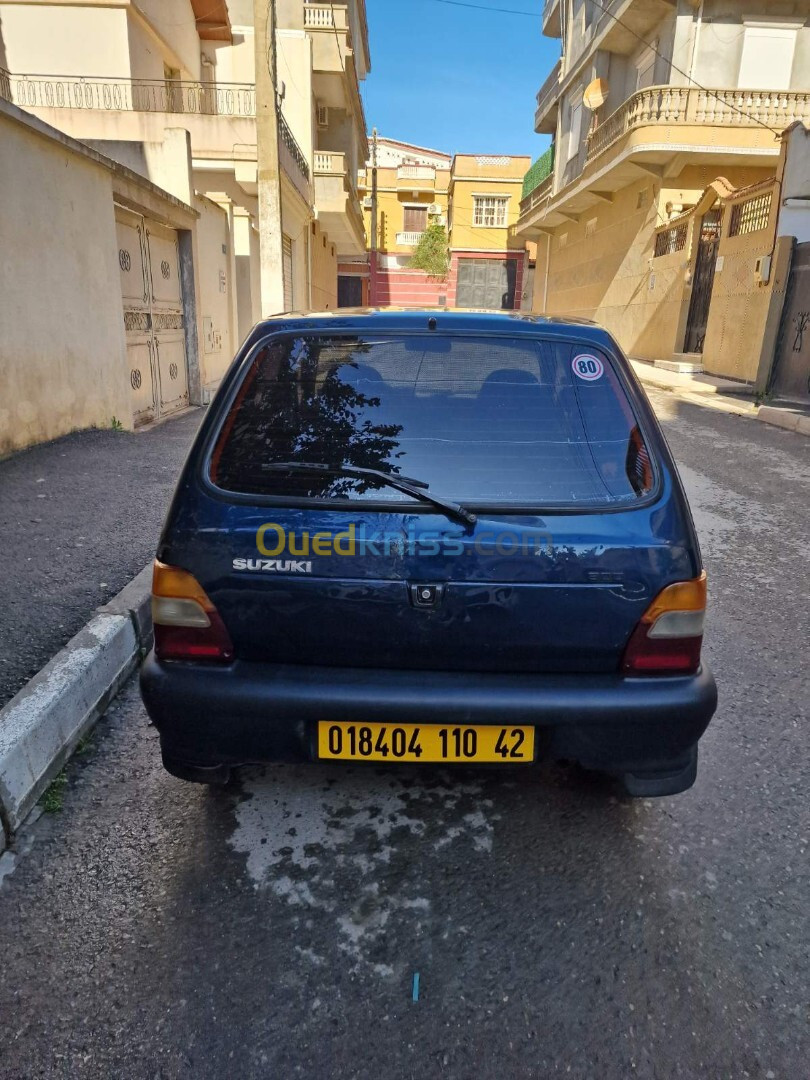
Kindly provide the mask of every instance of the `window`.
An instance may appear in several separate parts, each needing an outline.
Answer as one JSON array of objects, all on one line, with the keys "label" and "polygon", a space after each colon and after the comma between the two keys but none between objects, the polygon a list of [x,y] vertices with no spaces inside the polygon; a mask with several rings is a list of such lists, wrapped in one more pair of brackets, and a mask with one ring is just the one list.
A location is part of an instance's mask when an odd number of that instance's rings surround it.
[{"label": "window", "polygon": [[[390,487],[381,479],[340,475],[340,466],[371,468],[414,477],[429,484],[432,492],[471,506],[556,507],[600,507],[633,503],[652,488],[652,465],[631,406],[606,354],[596,349],[557,339],[434,334],[429,337],[375,334],[371,337],[312,335],[274,338],[258,352],[217,438],[209,469],[212,481],[222,489],[249,494],[306,500],[382,501],[395,507],[414,500]],[[339,471],[327,473],[267,468],[277,462],[323,463]],[[581,378],[574,370],[576,360],[584,366]]]},{"label": "window", "polygon": [[403,210],[404,217],[403,222],[403,228],[404,232],[421,233],[425,231],[427,220],[427,206],[405,206]]},{"label": "window", "polygon": [[665,255],[677,253],[685,248],[688,228],[687,222],[658,233],[655,240],[654,257],[661,257]]},{"label": "window", "polygon": [[507,223],[507,214],[508,196],[488,196],[473,196],[474,203],[473,222],[474,226],[495,227],[505,227]]},{"label": "window", "polygon": [[796,41],[796,32],[795,28],[748,24],[745,28],[742,55],[737,87],[748,89],[769,89],[773,90],[788,89],[791,84],[791,74]]},{"label": "window", "polygon": [[577,155],[580,148],[582,125],[582,112],[583,106],[581,93],[569,103],[568,159],[569,161]]},{"label": "window", "polygon": [[653,85],[654,78],[656,54],[652,48],[647,47],[638,54],[634,60],[635,74],[635,90],[638,91]]},{"label": "window", "polygon": [[769,220],[773,193],[769,192],[733,206],[731,216],[729,231],[730,237],[751,233],[767,228]]}]

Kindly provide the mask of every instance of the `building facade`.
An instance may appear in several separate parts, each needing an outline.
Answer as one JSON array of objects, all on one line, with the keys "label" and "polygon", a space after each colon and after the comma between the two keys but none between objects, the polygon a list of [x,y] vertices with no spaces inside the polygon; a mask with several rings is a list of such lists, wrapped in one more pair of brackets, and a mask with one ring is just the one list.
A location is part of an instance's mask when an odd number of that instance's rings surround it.
[{"label": "building facade", "polygon": [[[607,326],[632,356],[687,364],[755,383],[761,359],[752,346],[743,363],[733,358],[727,335],[712,331],[712,293],[749,297],[774,286],[757,272],[758,257],[769,254],[769,215],[754,216],[746,228],[748,256],[733,283],[727,277],[719,243],[735,240],[731,219],[735,205],[762,194],[756,187],[774,178],[779,164],[781,131],[794,121],[810,119],[810,2],[773,3],[757,0],[647,0],[546,0],[542,14],[545,35],[562,38],[563,54],[537,93],[535,131],[552,135],[552,147],[527,175],[517,232],[524,239],[538,243],[533,309],[540,312],[593,318]],[[659,240],[673,226],[672,240]]]},{"label": "building facade", "polygon": [[[373,247],[373,160],[369,161],[360,181],[370,251],[368,297],[372,304],[413,307],[424,306],[520,308],[526,259],[525,243],[515,235],[523,177],[530,160],[526,157],[449,154],[388,139],[376,140],[377,245]],[[449,268],[446,277],[435,278],[411,266],[412,255],[426,229],[433,224],[446,230],[449,253]]]},{"label": "building facade", "polygon": [[[133,374],[132,414],[124,424],[146,422],[181,406],[160,399],[160,356],[167,352],[166,330],[193,317],[200,344],[200,394],[204,398],[218,383],[241,340],[262,314],[259,278],[260,253],[253,0],[57,0],[49,5],[29,0],[1,0],[0,5],[0,87],[5,98],[59,130],[139,174],[195,210],[194,282],[173,295],[171,312],[161,298],[162,284],[149,277],[153,249],[168,251],[179,242],[160,220],[147,220],[125,205],[115,207],[123,262],[131,265],[121,296]],[[284,307],[288,310],[327,309],[337,306],[337,260],[365,255],[366,243],[356,178],[369,153],[359,85],[370,69],[365,0],[330,3],[276,0],[276,30],[270,62],[275,69]],[[173,350],[171,364],[188,369],[188,357]]]}]

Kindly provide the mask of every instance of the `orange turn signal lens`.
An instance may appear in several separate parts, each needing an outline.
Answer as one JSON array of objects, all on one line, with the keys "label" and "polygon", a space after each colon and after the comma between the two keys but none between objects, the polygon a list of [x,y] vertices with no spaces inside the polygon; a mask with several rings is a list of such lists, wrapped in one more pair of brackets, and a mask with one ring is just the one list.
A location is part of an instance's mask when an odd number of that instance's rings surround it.
[{"label": "orange turn signal lens", "polygon": [[654,599],[640,620],[628,642],[622,662],[622,669],[626,674],[645,675],[667,675],[692,674],[699,669],[707,593],[707,576],[704,570],[699,577],[665,587]]},{"label": "orange turn signal lens", "polygon": [[161,660],[186,660],[228,662],[234,657],[233,645],[227,630],[213,603],[195,577],[185,570],[156,561],[153,572],[152,607],[156,655]]},{"label": "orange turn signal lens", "polygon": [[670,612],[705,611],[707,599],[707,575],[704,569],[699,577],[685,581],[675,583],[663,589],[655,598],[643,616],[641,621],[648,624],[654,623],[661,615]]},{"label": "orange turn signal lens", "polygon": [[184,599],[196,601],[206,611],[215,610],[214,606],[202,587],[192,574],[179,568],[154,560],[152,593],[154,597],[162,597],[176,599]]}]

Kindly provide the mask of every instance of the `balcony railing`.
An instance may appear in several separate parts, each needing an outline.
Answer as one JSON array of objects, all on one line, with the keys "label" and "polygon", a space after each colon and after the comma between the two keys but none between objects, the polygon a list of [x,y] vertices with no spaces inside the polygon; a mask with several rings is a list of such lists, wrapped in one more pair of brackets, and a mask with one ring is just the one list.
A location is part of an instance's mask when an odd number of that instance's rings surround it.
[{"label": "balcony railing", "polygon": [[25,108],[59,108],[88,110],[158,112],[255,117],[255,88],[252,84],[191,82],[125,79],[112,80],[96,78],[33,74],[21,75],[0,72],[0,92],[13,103]]},{"label": "balcony railing", "polygon": [[413,247],[417,246],[423,234],[422,232],[409,231],[405,232],[400,232],[396,233],[396,244],[400,246],[406,246]]},{"label": "balcony railing", "polygon": [[730,89],[714,90],[665,86],[650,88],[637,92],[588,136],[586,161],[590,162],[619,139],[631,131],[647,125],[703,125],[727,127],[768,127],[778,134],[796,120],[810,122],[810,92]]},{"label": "balcony railing", "polygon": [[304,25],[306,29],[346,30],[348,26],[348,13],[346,5],[326,3],[314,3],[304,2]]},{"label": "balcony railing", "polygon": [[307,160],[284,117],[279,109],[278,116],[278,126],[279,142],[289,155],[293,164],[297,167],[307,185],[310,179],[310,172]]},{"label": "balcony railing", "polygon": [[397,172],[398,178],[409,179],[424,179],[435,180],[435,167],[431,166],[414,164],[403,164],[398,167]]},{"label": "balcony railing", "polygon": [[531,212],[536,208],[548,200],[553,190],[553,174],[550,175],[524,198],[520,201],[520,217]]}]

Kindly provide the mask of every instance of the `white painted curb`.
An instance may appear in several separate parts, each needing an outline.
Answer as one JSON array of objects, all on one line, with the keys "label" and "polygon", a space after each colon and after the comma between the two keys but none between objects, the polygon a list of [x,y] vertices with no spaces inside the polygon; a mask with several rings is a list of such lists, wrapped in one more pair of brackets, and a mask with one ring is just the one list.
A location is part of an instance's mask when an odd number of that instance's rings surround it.
[{"label": "white painted curb", "polygon": [[147,646],[151,630],[149,607],[151,581],[151,564],[90,620],[0,712],[0,852],[68,758],[136,666],[141,648]]}]

